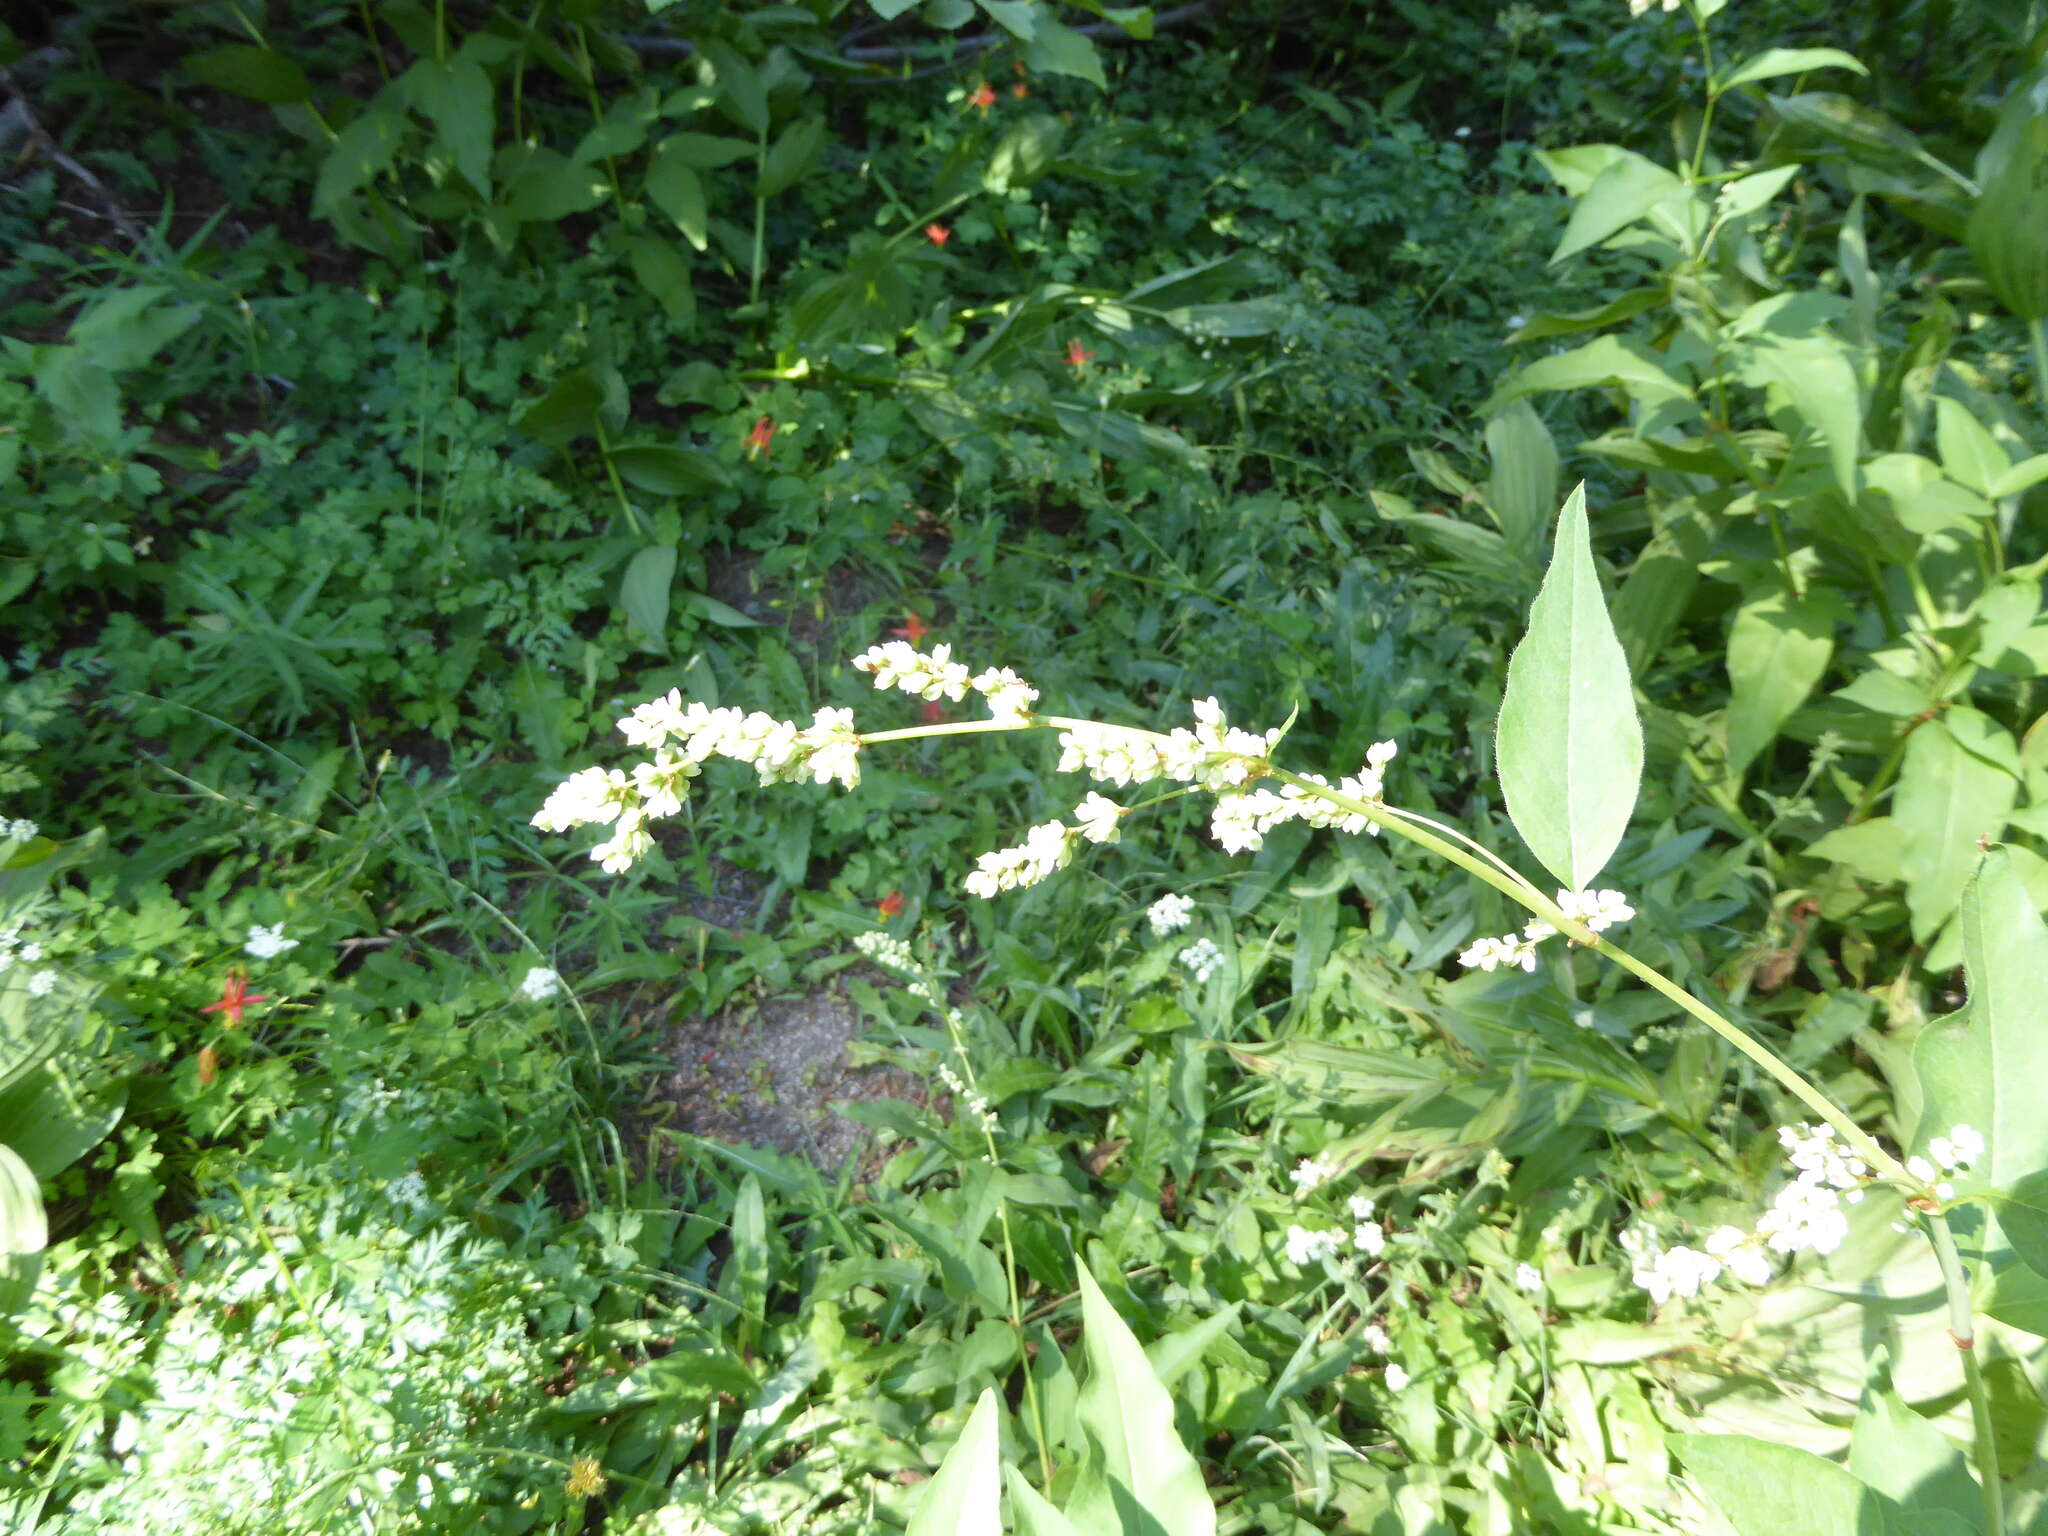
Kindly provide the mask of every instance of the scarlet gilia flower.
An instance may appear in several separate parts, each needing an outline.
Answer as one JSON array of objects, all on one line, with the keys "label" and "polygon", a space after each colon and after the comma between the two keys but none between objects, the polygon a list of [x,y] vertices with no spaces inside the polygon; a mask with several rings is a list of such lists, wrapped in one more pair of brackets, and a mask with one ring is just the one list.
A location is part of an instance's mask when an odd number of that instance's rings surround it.
[{"label": "scarlet gilia flower", "polygon": [[200,1011],[205,1014],[221,1013],[228,1027],[239,1027],[242,1023],[242,1015],[246,1008],[271,999],[266,995],[250,994],[247,989],[247,978],[240,967],[232,967],[228,973],[221,998]]},{"label": "scarlet gilia flower", "polygon": [[937,247],[944,248],[951,235],[951,231],[946,227],[935,222],[926,226],[924,233],[928,240]]},{"label": "scarlet gilia flower", "polygon": [[892,890],[885,894],[877,904],[877,912],[881,918],[886,919],[899,915],[905,910],[905,900],[900,891]]},{"label": "scarlet gilia flower", "polygon": [[744,445],[751,457],[752,450],[757,450],[764,456],[770,452],[777,425],[771,416],[763,415],[756,422],[744,440]]},{"label": "scarlet gilia flower", "polygon": [[979,109],[985,114],[997,99],[993,90],[987,82],[983,80],[967,99],[969,104]]},{"label": "scarlet gilia flower", "polygon": [[1066,361],[1069,366],[1079,370],[1097,355],[1085,349],[1081,340],[1072,338],[1067,345]]},{"label": "scarlet gilia flower", "polygon": [[930,626],[926,625],[919,615],[910,611],[903,626],[890,631],[891,634],[905,639],[914,647],[920,645],[924,636],[930,632]]}]

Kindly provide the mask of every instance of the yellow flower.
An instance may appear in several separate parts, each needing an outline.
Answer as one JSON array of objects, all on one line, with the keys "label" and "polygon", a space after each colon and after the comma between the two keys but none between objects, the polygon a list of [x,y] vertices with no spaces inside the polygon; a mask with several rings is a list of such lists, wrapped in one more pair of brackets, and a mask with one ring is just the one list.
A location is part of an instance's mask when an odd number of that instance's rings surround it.
[{"label": "yellow flower", "polygon": [[594,1457],[584,1456],[573,1462],[565,1486],[565,1491],[569,1497],[581,1499],[601,1494],[607,1486],[607,1481],[600,1463]]}]

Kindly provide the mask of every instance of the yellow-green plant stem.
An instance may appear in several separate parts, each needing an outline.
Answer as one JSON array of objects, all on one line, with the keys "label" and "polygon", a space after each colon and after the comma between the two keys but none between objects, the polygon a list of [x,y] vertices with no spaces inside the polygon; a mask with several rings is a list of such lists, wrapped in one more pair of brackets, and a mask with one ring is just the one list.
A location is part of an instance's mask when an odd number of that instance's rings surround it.
[{"label": "yellow-green plant stem", "polygon": [[1968,1282],[1946,1214],[1928,1214],[1926,1224],[1943,1279],[1950,1316],[1950,1336],[1960,1355],[1972,1414],[1975,1448],[1988,1536],[2002,1536],[2005,1527],[1988,1386],[1975,1350],[1976,1340]]}]

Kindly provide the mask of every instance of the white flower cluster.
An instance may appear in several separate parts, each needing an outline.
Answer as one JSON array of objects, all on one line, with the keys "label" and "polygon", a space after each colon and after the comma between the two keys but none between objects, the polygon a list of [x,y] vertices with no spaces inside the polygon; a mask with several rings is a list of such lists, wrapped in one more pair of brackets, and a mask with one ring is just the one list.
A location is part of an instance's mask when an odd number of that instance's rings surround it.
[{"label": "white flower cluster", "polygon": [[284,925],[280,923],[271,926],[253,925],[243,947],[246,954],[257,959],[270,959],[299,946],[300,940],[284,938]]},{"label": "white flower cluster", "polygon": [[[1387,1237],[1384,1227],[1372,1219],[1376,1203],[1369,1197],[1354,1194],[1346,1200],[1354,1225],[1348,1237],[1342,1230],[1309,1228],[1296,1224],[1288,1226],[1285,1239],[1287,1257],[1290,1263],[1304,1266],[1337,1257],[1349,1247],[1369,1258],[1377,1258],[1385,1252]],[[1301,1171],[1298,1167],[1294,1175],[1298,1184]]]},{"label": "white flower cluster", "polygon": [[859,739],[850,709],[820,708],[807,728],[763,713],[685,703],[674,689],[669,694],[640,705],[617,724],[630,743],[655,749],[653,759],[636,765],[630,775],[616,769],[594,767],[581,770],[557,786],[531,823],[543,831],[559,832],[585,825],[611,825],[614,834],[591,850],[591,856],[608,873],[623,873],[653,845],[648,822],[678,813],[703,762],[717,755],[752,765],[763,784],[808,781],[854,788],[860,779]]},{"label": "white flower cluster", "polygon": [[[1262,847],[1264,836],[1279,824],[1292,820],[1351,834],[1378,835],[1379,825],[1364,814],[1349,811],[1297,785],[1285,784],[1277,791],[1265,787],[1219,795],[1212,816],[1211,833],[1221,847],[1232,853],[1255,851]],[[1341,779],[1337,791],[1368,803],[1383,799],[1385,766],[1398,754],[1395,742],[1373,744],[1361,773]],[[1328,780],[1319,775],[1305,773],[1301,777],[1327,790]]]},{"label": "white flower cluster", "polygon": [[[1458,956],[1461,966],[1488,972],[1514,967],[1533,973],[1537,963],[1537,947],[1544,939],[1554,936],[1558,930],[1551,924],[1539,919],[1527,923],[1519,934],[1479,938]],[[1555,902],[1564,915],[1580,922],[1597,934],[1636,915],[1622,892],[1608,889],[1573,892],[1560,889]]]},{"label": "white flower cluster", "polygon": [[1305,1196],[1337,1176],[1341,1170],[1337,1165],[1319,1157],[1302,1159],[1288,1175],[1299,1196]]},{"label": "white flower cluster", "polygon": [[1987,1149],[1983,1135],[1968,1124],[1957,1124],[1947,1136],[1936,1136],[1928,1143],[1928,1157],[1912,1156],[1905,1159],[1905,1167],[1912,1176],[1934,1186],[1938,1198],[1946,1200],[1953,1198],[1953,1186],[1939,1178],[1940,1173],[1961,1171],[1982,1160]]},{"label": "white flower cluster", "polygon": [[28,840],[38,835],[40,825],[32,820],[21,818],[12,819],[0,818],[0,841],[19,842]]},{"label": "white flower cluster", "polygon": [[22,940],[23,923],[17,922],[4,930],[0,930],[0,972],[4,972],[17,962],[32,965],[40,961],[44,953],[43,944],[34,940]]},{"label": "white flower cluster", "polygon": [[1026,721],[1040,693],[1010,668],[994,668],[972,675],[966,666],[951,659],[950,645],[938,644],[927,655],[905,641],[890,641],[870,648],[850,661],[854,669],[872,673],[877,690],[897,689],[929,702],[961,700],[970,688],[986,697],[993,718],[1002,721]]},{"label": "white flower cluster", "polygon": [[547,967],[531,967],[517,990],[528,1000],[537,1002],[549,1000],[559,994],[562,989],[562,979],[554,969]]},{"label": "white flower cluster", "polygon": [[1163,936],[1186,928],[1191,920],[1194,904],[1190,898],[1176,893],[1169,893],[1156,900],[1147,910],[1146,919],[1154,935]]},{"label": "white flower cluster", "polygon": [[940,1078],[958,1105],[974,1118],[981,1129],[991,1133],[1000,1128],[991,1103],[984,1096],[973,1091],[950,1066],[942,1062],[938,1069]]},{"label": "white flower cluster", "polygon": [[1224,959],[1223,953],[1213,941],[1204,937],[1185,947],[1179,953],[1178,958],[1181,964],[1189,970],[1192,980],[1197,984],[1203,984],[1222,966]]},{"label": "white flower cluster", "polygon": [[1539,1293],[1545,1289],[1545,1281],[1541,1271],[1534,1264],[1523,1262],[1518,1264],[1514,1274],[1514,1283],[1517,1288],[1530,1294]]},{"label": "white flower cluster", "polygon": [[1178,727],[1163,737],[1153,732],[1093,723],[1071,727],[1060,734],[1060,772],[1082,771],[1099,780],[1120,785],[1145,784],[1161,777],[1218,792],[1234,789],[1267,772],[1269,753],[1282,734],[1276,727],[1261,735],[1227,725],[1220,703],[1213,697],[1194,703],[1195,728]]},{"label": "white flower cluster", "polygon": [[856,949],[875,963],[905,974],[913,974],[917,968],[908,942],[880,930],[873,930],[857,934],[853,942]]},{"label": "white flower cluster", "polygon": [[[1628,0],[1631,18],[1638,18],[1647,13],[1658,0]],[[1681,0],[1661,0],[1661,10],[1667,14],[1676,12],[1680,8]]]},{"label": "white flower cluster", "polygon": [[1024,843],[1011,848],[995,850],[978,856],[976,869],[966,877],[964,884],[968,893],[990,899],[1002,890],[1029,887],[1042,881],[1070,862],[1074,842],[1080,832],[1055,819],[1035,826],[1028,831]]},{"label": "white flower cluster", "polygon": [[[1622,1246],[1636,1261],[1634,1279],[1660,1306],[1674,1295],[1690,1299],[1725,1270],[1748,1285],[1768,1284],[1773,1272],[1771,1255],[1829,1254],[1839,1249],[1850,1233],[1844,1205],[1859,1203],[1873,1175],[1867,1162],[1836,1140],[1833,1128],[1802,1123],[1780,1129],[1777,1136],[1796,1177],[1779,1191],[1751,1233],[1726,1224],[1706,1237],[1702,1250],[1679,1247],[1659,1252],[1654,1236],[1639,1229],[1622,1235]],[[1984,1137],[1970,1125],[1958,1124],[1945,1136],[1933,1138],[1928,1147],[1935,1161],[1913,1156],[1904,1164],[1911,1176],[1935,1185],[1937,1197],[1946,1200],[1954,1194],[1948,1183],[1935,1183],[1940,1171],[1960,1171],[1984,1156]]]},{"label": "white flower cluster", "polygon": [[951,660],[951,647],[946,644],[936,645],[928,655],[906,641],[890,641],[871,648],[850,660],[856,670],[873,673],[874,686],[881,691],[896,689],[930,702],[962,700],[972,683],[969,668]]}]

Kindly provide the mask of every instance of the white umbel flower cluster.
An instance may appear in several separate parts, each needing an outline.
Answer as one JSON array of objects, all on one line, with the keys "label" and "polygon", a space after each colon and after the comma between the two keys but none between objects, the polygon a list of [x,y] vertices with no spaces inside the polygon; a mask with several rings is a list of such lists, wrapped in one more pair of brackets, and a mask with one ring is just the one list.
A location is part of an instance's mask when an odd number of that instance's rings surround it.
[{"label": "white umbel flower cluster", "polygon": [[1175,893],[1168,893],[1157,899],[1147,910],[1146,919],[1154,935],[1162,937],[1187,927],[1192,917],[1194,903],[1189,897]]},{"label": "white umbel flower cluster", "polygon": [[935,645],[930,653],[920,653],[915,646],[905,641],[892,641],[874,646],[851,660],[854,669],[872,673],[875,687],[883,691],[896,689],[929,702],[962,700],[972,683],[970,669],[952,660],[949,644]]},{"label": "white umbel flower cluster", "polygon": [[1198,985],[1205,983],[1215,971],[1222,967],[1224,960],[1223,953],[1213,941],[1204,937],[1183,948],[1178,955],[1179,962],[1189,971],[1192,981]]},{"label": "white umbel flower cluster", "polygon": [[297,947],[301,941],[284,937],[284,925],[280,923],[266,927],[261,925],[253,926],[243,947],[246,954],[257,959],[270,959]]},{"label": "white umbel flower cluster", "polygon": [[0,842],[24,842],[37,836],[39,832],[39,825],[35,821],[23,818],[0,818]]},{"label": "white umbel flower cluster", "polygon": [[1121,786],[1147,783],[1162,778],[1189,784],[1217,793],[1235,790],[1270,771],[1270,751],[1282,735],[1278,727],[1260,734],[1229,726],[1219,702],[1213,697],[1194,702],[1195,728],[1179,727],[1163,737],[1151,732],[1092,723],[1074,725],[1061,732],[1060,772],[1082,771],[1101,781]]},{"label": "white umbel flower cluster", "polygon": [[518,988],[521,995],[531,1001],[546,1001],[558,995],[562,989],[562,979],[557,971],[548,967],[531,967]]},{"label": "white umbel flower cluster", "polygon": [[1337,1165],[1319,1157],[1303,1158],[1289,1174],[1298,1196],[1305,1196],[1337,1176],[1341,1170]]},{"label": "white umbel flower cluster", "polygon": [[[1537,965],[1537,945],[1559,931],[1551,924],[1539,919],[1528,922],[1519,934],[1479,938],[1457,957],[1462,966],[1487,972],[1517,967],[1531,973]],[[1559,889],[1555,903],[1566,916],[1580,922],[1594,933],[1602,932],[1636,915],[1623,892],[1607,889],[1575,892]]]},{"label": "white umbel flower cluster", "polygon": [[916,965],[908,942],[880,930],[873,930],[857,934],[853,941],[855,949],[877,964],[907,974],[915,974]]},{"label": "white umbel flower cluster", "polygon": [[[1276,790],[1263,787],[1218,796],[1212,818],[1211,834],[1225,851],[1233,853],[1255,851],[1263,846],[1263,839],[1276,825],[1293,820],[1354,835],[1377,835],[1380,829],[1368,816],[1345,809],[1291,782]],[[1369,750],[1367,763],[1360,773],[1340,780],[1338,792],[1369,803],[1383,799],[1385,768],[1399,750],[1394,742],[1380,742]],[[1325,777],[1306,773],[1301,777],[1326,790],[1330,787]]]}]

